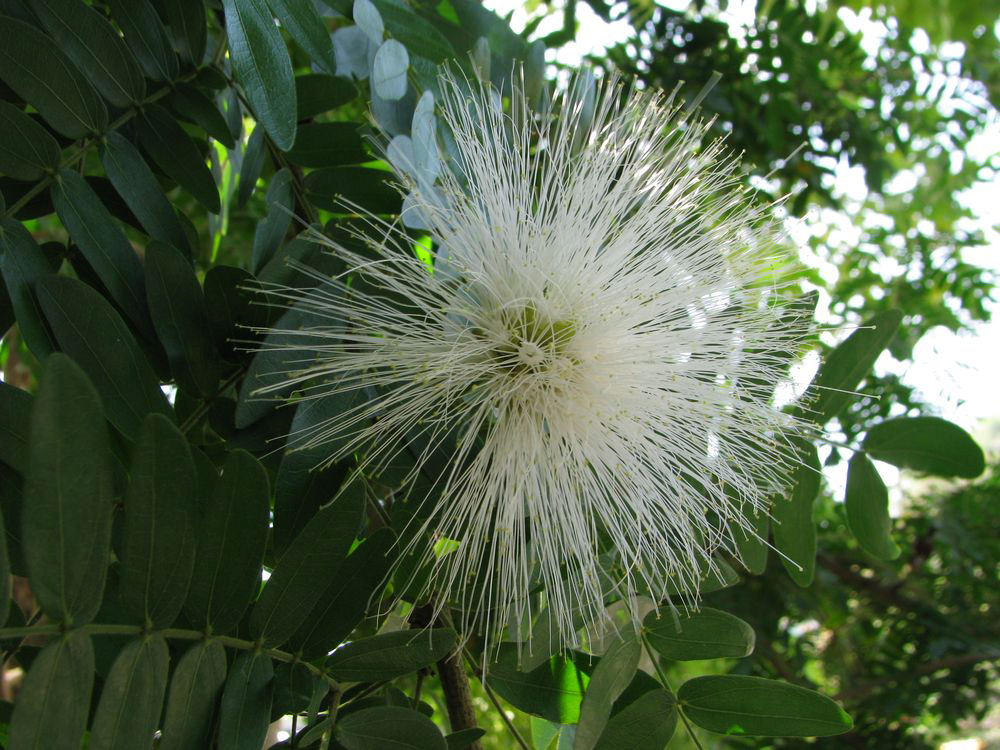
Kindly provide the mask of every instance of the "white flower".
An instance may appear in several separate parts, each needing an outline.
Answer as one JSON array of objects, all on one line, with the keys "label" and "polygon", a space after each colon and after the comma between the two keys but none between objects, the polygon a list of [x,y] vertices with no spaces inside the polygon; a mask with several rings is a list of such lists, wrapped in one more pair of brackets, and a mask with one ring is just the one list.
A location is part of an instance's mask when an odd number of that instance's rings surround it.
[{"label": "white flower", "polygon": [[741,187],[736,162],[719,143],[702,145],[707,127],[661,97],[608,84],[588,100],[579,85],[556,97],[550,116],[536,116],[517,92],[506,106],[478,84],[446,76],[441,82],[441,118],[453,136],[458,153],[435,187],[414,180],[410,200],[425,219],[439,255],[433,272],[413,252],[412,241],[400,227],[369,218],[366,253],[327,241],[350,271],[309,291],[274,289],[271,293],[326,317],[331,326],[292,332],[305,360],[316,355],[316,365],[287,375],[306,398],[357,391],[361,403],[295,440],[305,448],[338,439],[331,461],[357,451],[372,469],[410,445],[420,470],[429,471],[431,452],[446,447],[453,452],[422,528],[411,527],[402,543],[434,565],[428,588],[439,609],[450,601],[462,614],[462,625],[495,634],[501,625],[522,621],[540,584],[560,643],[573,643],[582,622],[600,630],[607,601],[645,593],[659,599],[671,588],[686,604],[697,601],[699,581],[719,548],[736,553],[731,529],[748,526],[785,482],[784,438],[789,423],[770,401],[802,329],[777,324],[784,258],[770,214]]}]

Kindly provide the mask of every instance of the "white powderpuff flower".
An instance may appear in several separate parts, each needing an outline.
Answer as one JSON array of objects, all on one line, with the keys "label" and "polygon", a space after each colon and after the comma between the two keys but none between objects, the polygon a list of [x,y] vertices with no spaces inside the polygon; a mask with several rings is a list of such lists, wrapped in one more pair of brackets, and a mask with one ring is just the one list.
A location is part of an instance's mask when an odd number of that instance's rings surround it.
[{"label": "white powderpuff flower", "polygon": [[417,257],[406,231],[371,217],[353,247],[325,240],[349,270],[308,290],[273,288],[269,293],[324,318],[324,325],[283,333],[308,364],[276,387],[297,386],[302,399],[356,393],[356,405],[305,433],[290,437],[294,445],[311,448],[336,439],[330,462],[356,452],[368,468],[377,468],[408,447],[417,460],[410,479],[438,464],[430,457],[446,449],[451,457],[437,481],[422,522],[411,524],[401,544],[433,567],[426,590],[438,608],[456,607],[462,628],[495,638],[502,626],[523,623],[543,591],[557,643],[574,644],[582,623],[600,633],[609,600],[672,596],[693,605],[714,551],[738,554],[732,533],[749,533],[752,520],[787,483],[786,435],[795,427],[770,398],[805,330],[805,321],[785,318],[778,294],[788,263],[770,207],[760,205],[741,185],[737,162],[720,143],[702,144],[708,125],[683,113],[670,99],[608,83],[588,97],[579,81],[557,94],[547,115],[535,114],[516,88],[507,102],[481,84],[445,75],[440,82],[440,116],[455,145],[449,167],[434,185],[402,177],[438,251],[435,269]]}]

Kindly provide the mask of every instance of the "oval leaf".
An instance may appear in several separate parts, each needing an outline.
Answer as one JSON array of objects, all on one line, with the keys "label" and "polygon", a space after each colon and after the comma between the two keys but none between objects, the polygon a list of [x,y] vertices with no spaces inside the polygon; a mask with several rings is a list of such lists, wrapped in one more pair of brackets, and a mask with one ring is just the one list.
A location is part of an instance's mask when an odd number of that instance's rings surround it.
[{"label": "oval leaf", "polygon": [[889,560],[898,556],[899,550],[891,536],[892,522],[888,512],[888,491],[876,468],[864,453],[859,452],[849,461],[845,502],[845,508],[848,526],[862,548],[879,559]]},{"label": "oval leaf", "polygon": [[185,608],[188,617],[198,626],[209,625],[214,633],[223,634],[235,628],[257,590],[268,529],[269,499],[270,494],[267,475],[262,466],[249,454],[240,449],[228,453],[222,475],[218,480],[201,520],[194,572]]},{"label": "oval leaf", "polygon": [[776,498],[772,506],[772,530],[776,548],[781,554],[781,561],[792,580],[802,587],[810,585],[814,576],[816,552],[816,525],[813,519],[813,505],[820,488],[822,477],[821,467],[816,446],[804,440],[793,439],[792,444],[796,451],[795,469],[792,476],[792,486],[789,498]]},{"label": "oval leaf", "polygon": [[81,746],[89,712],[94,675],[94,652],[90,637],[84,633],[73,632],[45,646],[32,664],[20,689],[14,708],[10,726],[7,747],[11,750],[34,750],[38,748],[77,748]]},{"label": "oval leaf", "polygon": [[54,171],[58,166],[60,149],[58,144],[48,131],[20,109],[4,101],[0,101],[0,173],[18,180],[33,181],[41,178],[44,173]]},{"label": "oval leaf", "polygon": [[23,476],[27,474],[29,453],[28,446],[29,427],[33,398],[28,392],[0,381],[0,460],[12,468]]},{"label": "oval leaf", "polygon": [[172,107],[179,115],[199,126],[228,149],[235,149],[235,141],[233,135],[225,118],[214,103],[196,87],[188,83],[181,83],[176,87],[169,100]]},{"label": "oval leaf", "polygon": [[196,469],[187,441],[177,428],[162,415],[153,414],[146,418],[132,457],[131,480],[124,504],[124,529],[122,541],[120,596],[127,611],[141,622],[156,628],[169,627],[180,612],[186,597],[194,563],[196,531],[198,520]]},{"label": "oval leaf", "polygon": [[399,42],[393,39],[389,39],[382,43],[376,53],[373,63],[371,80],[376,92],[382,99],[393,101],[401,99],[405,95],[407,88],[407,72],[409,65],[409,57],[405,47]]},{"label": "oval leaf", "polygon": [[169,33],[175,48],[184,58],[198,66],[203,62],[207,39],[207,30],[204,0],[161,0],[160,4],[165,9]]},{"label": "oval leaf", "polygon": [[517,646],[510,644],[502,644],[498,659],[490,665],[486,676],[489,686],[504,699],[524,712],[540,716],[558,724],[572,724],[579,720],[581,703],[589,678],[577,668],[573,661],[561,655],[555,655],[546,663],[527,673],[518,670]]},{"label": "oval leaf", "polygon": [[985,469],[985,460],[983,450],[965,430],[946,420],[931,416],[892,418],[869,429],[862,446],[873,459],[887,462],[896,466],[938,476],[970,478],[978,477]]},{"label": "oval leaf", "polygon": [[158,750],[185,750],[208,745],[207,738],[219,693],[225,681],[227,669],[225,650],[218,642],[210,640],[191,646],[180,659],[172,677]]},{"label": "oval leaf", "polygon": [[337,722],[335,729],[336,740],[347,750],[371,750],[375,748],[391,748],[395,750],[449,750],[445,740],[437,726],[428,718],[417,711],[396,706],[381,706],[354,711]]},{"label": "oval leaf", "polygon": [[431,665],[447,656],[455,646],[457,639],[456,632],[448,628],[436,628],[425,630],[408,630],[386,633],[352,641],[335,651],[329,658],[326,665],[330,674],[337,680],[362,682],[389,680]]},{"label": "oval leaf", "polygon": [[105,683],[92,725],[89,749],[94,750],[129,750],[151,746],[159,721],[168,675],[169,654],[165,640],[160,635],[151,635],[129,642],[115,659]]},{"label": "oval leaf", "polygon": [[329,32],[312,3],[304,3],[297,0],[270,0],[268,4],[284,28],[292,38],[310,57],[319,68],[332,75],[336,73],[336,64]]},{"label": "oval leaf", "polygon": [[294,144],[296,127],[296,106],[294,77],[288,52],[270,12],[261,0],[223,0],[228,38],[236,76],[245,89],[255,115],[280,150],[287,151]]},{"label": "oval leaf", "polygon": [[835,702],[816,692],[791,684],[749,676],[724,675],[694,678],[684,683],[678,691],[677,698],[684,715],[698,726],[716,733],[734,735],[801,737],[839,735],[852,729],[852,720]]},{"label": "oval leaf", "polygon": [[153,80],[166,81],[176,77],[178,70],[178,65],[165,30],[156,11],[149,0],[107,0],[112,16],[122,31],[126,44],[135,56],[146,75]]},{"label": "oval leaf", "polygon": [[269,183],[265,198],[267,212],[264,218],[258,224],[255,232],[251,257],[251,269],[256,275],[270,259],[283,240],[291,223],[294,205],[293,186],[293,176],[290,169],[284,168],[274,174]]},{"label": "oval leaf", "polygon": [[269,725],[273,692],[273,664],[270,658],[261,651],[244,651],[237,656],[226,680],[221,701],[219,721],[218,740],[218,750],[260,750],[264,743]]},{"label": "oval leaf", "polygon": [[618,750],[624,748],[631,750],[663,750],[673,735],[677,720],[676,701],[671,692],[658,688],[644,693],[611,718],[595,746],[595,750]]},{"label": "oval leaf", "polygon": [[364,149],[357,124],[349,122],[332,122],[328,123],[313,123],[300,126],[295,145],[287,154],[289,160],[301,166],[314,167],[328,167],[362,163],[372,159]]},{"label": "oval leaf", "polygon": [[41,360],[56,349],[56,344],[46,324],[35,293],[35,286],[39,280],[52,274],[53,270],[43,251],[21,222],[5,218],[0,224],[0,268],[22,336],[34,355]]},{"label": "oval leaf", "polygon": [[741,658],[749,655],[753,650],[755,638],[753,629],[741,619],[723,611],[703,606],[699,611],[690,613],[686,616],[680,615],[676,624],[672,617],[659,615],[654,610],[644,619],[643,628],[651,646],[665,658],[681,661],[722,658]]},{"label": "oval leaf", "polygon": [[[615,641],[602,657],[592,675],[581,705],[579,722],[577,726],[573,750],[591,750],[596,747],[611,714],[613,704],[630,684],[636,672],[641,654],[641,646],[633,631],[628,629],[621,641]],[[633,747],[633,745],[620,745],[620,747]]]},{"label": "oval leaf", "polygon": [[81,369],[65,355],[54,354],[47,358],[31,415],[29,435],[29,457],[22,519],[24,552],[32,591],[51,618],[71,624],[89,623],[101,605],[109,554],[113,490],[109,459],[108,437],[99,396]]}]

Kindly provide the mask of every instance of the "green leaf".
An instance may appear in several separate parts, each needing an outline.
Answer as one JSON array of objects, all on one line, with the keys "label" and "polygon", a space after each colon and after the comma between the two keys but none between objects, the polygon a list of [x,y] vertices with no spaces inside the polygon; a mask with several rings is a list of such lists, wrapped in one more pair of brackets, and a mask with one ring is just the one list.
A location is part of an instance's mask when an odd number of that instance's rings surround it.
[{"label": "green leaf", "polygon": [[474,742],[482,738],[487,733],[483,729],[476,727],[462,730],[446,735],[445,738],[446,745],[448,750],[466,750]]},{"label": "green leaf", "polygon": [[351,641],[334,652],[329,658],[326,665],[330,674],[337,680],[363,682],[389,680],[431,665],[444,658],[453,650],[457,640],[456,632],[448,628],[435,628],[424,630],[407,630],[391,632]]},{"label": "green leaf", "polygon": [[294,77],[287,49],[268,9],[261,0],[223,0],[230,50],[236,75],[246,92],[255,115],[280,150],[285,151],[291,148],[295,140],[296,122],[296,107]]},{"label": "green leaf", "polygon": [[156,11],[149,0],[107,0],[113,18],[121,29],[126,44],[135,56],[145,75],[154,80],[169,81],[176,77],[178,70],[177,60],[171,48],[169,39]]},{"label": "green leaf", "polygon": [[11,720],[7,750],[36,750],[40,748],[78,748],[82,743],[89,713],[94,675],[94,652],[90,637],[82,632],[72,632],[46,645],[35,659],[21,686]]},{"label": "green leaf", "polygon": [[53,171],[58,167],[60,151],[59,145],[46,129],[18,108],[5,101],[0,101],[0,174],[4,174],[18,180],[31,181],[37,180],[47,172]]},{"label": "green leaf", "polygon": [[101,148],[101,159],[107,175],[122,198],[151,237],[170,243],[191,257],[191,250],[184,230],[176,213],[164,194],[157,179],[135,146],[117,131],[108,134]]},{"label": "green leaf", "polygon": [[631,682],[637,670],[641,653],[641,646],[633,631],[629,630],[623,634],[622,640],[615,640],[605,653],[594,670],[582,702],[573,748],[575,750],[594,750],[610,717],[614,703]]},{"label": "green leaf", "polygon": [[[342,78],[323,74],[306,74],[295,77],[296,96],[298,111],[297,116],[299,121],[310,119],[317,115],[337,108],[357,98],[358,90],[352,83]],[[299,127],[299,132],[296,138],[296,148],[300,143],[303,129]]]},{"label": "green leaf", "polygon": [[334,737],[347,750],[447,750],[448,746],[436,725],[424,715],[414,710],[393,706],[367,708],[352,712],[336,722]]},{"label": "green leaf", "polygon": [[676,700],[667,689],[654,689],[643,694],[612,717],[595,745],[595,750],[619,750],[625,748],[632,750],[663,750],[673,735],[677,721]]},{"label": "green leaf", "polygon": [[851,393],[868,373],[881,353],[889,344],[895,335],[903,316],[899,310],[889,310],[878,314],[865,322],[827,356],[803,400],[809,405],[801,410],[803,416],[822,425],[839,414],[855,396]]},{"label": "green leaf", "polygon": [[125,324],[107,301],[97,292],[85,284],[69,277],[54,275],[41,280],[37,285],[39,301],[62,351],[71,356],[87,375],[100,395],[108,420],[129,439],[137,439],[144,418],[149,413],[173,414],[160,388],[158,380]]},{"label": "green leaf", "polygon": [[0,460],[23,476],[27,475],[29,449],[28,442],[30,415],[33,402],[33,398],[28,392],[0,381]]},{"label": "green leaf", "polygon": [[33,26],[18,20],[0,16],[0,78],[22,99],[32,105],[55,130],[67,137],[74,139],[101,132],[106,128],[108,120],[107,110],[98,93],[61,51],[54,41]]},{"label": "green leaf", "polygon": [[589,678],[577,668],[573,661],[562,655],[555,655],[548,662],[529,672],[521,672],[517,666],[518,661],[517,646],[513,644],[501,644],[497,661],[490,664],[486,675],[489,686],[504,699],[522,711],[542,717],[559,724],[572,724],[579,720],[581,703]]},{"label": "green leaf", "polygon": [[753,629],[738,617],[713,608],[703,607],[701,609],[686,616],[679,614],[676,623],[673,617],[660,615],[655,611],[646,616],[643,625],[644,632],[651,646],[665,658],[681,661],[722,658],[741,658],[749,655],[753,650],[755,638]]},{"label": "green leaf", "polygon": [[81,175],[64,168],[59,170],[59,177],[52,187],[51,194],[55,209],[85,258],[113,299],[143,336],[153,340],[152,326],[146,306],[142,264],[125,235],[108,210]]},{"label": "green leaf", "polygon": [[215,396],[220,376],[220,362],[213,342],[204,297],[193,268],[176,249],[164,243],[153,241],[147,246],[145,264],[147,297],[155,328],[169,360],[171,371],[183,390],[206,397]]},{"label": "green leaf", "polygon": [[873,459],[887,462],[896,466],[938,476],[970,478],[978,477],[985,470],[985,460],[983,450],[967,432],[953,423],[937,417],[922,416],[890,419],[872,427],[867,433],[862,446]]},{"label": "green leaf", "polygon": [[456,52],[448,40],[431,22],[419,15],[407,4],[393,0],[373,0],[380,14],[385,28],[391,37],[402,43],[410,54],[437,63],[456,58]]},{"label": "green leaf", "polygon": [[797,461],[792,477],[791,493],[788,498],[775,498],[772,507],[772,531],[776,548],[781,554],[781,561],[792,580],[800,586],[810,586],[814,575],[816,552],[816,525],[813,519],[813,503],[819,492],[822,478],[821,466],[815,444],[801,439],[793,439],[792,444],[796,453],[793,460]]},{"label": "green leaf", "polygon": [[384,585],[392,560],[388,553],[395,539],[389,530],[383,529],[361,544],[330,577],[330,582],[326,587],[313,611],[289,641],[291,650],[301,651],[304,659],[316,659],[321,658],[346,639],[362,619],[375,593]]},{"label": "green leaf", "polygon": [[263,746],[269,724],[273,692],[273,665],[271,659],[261,651],[244,651],[237,656],[226,680],[221,701],[218,736],[218,750],[259,750]]},{"label": "green leaf", "polygon": [[353,495],[344,495],[318,513],[300,533],[278,561],[250,617],[249,628],[254,637],[269,645],[277,646],[289,639],[312,612],[326,587],[317,584],[343,562],[359,529],[364,510],[364,498]]},{"label": "green leaf", "polygon": [[12,219],[0,220],[0,268],[22,336],[34,355],[42,361],[56,348],[52,335],[47,327],[35,293],[35,286],[38,280],[52,274],[53,270],[44,253],[21,223]]},{"label": "green leaf", "polygon": [[740,560],[749,572],[755,575],[761,575],[766,568],[769,547],[767,543],[771,520],[768,514],[764,512],[755,512],[751,510],[745,520],[750,524],[751,529],[745,529],[736,522],[730,522],[730,531],[736,544]]},{"label": "green leaf", "polygon": [[266,157],[265,128],[257,126],[251,133],[248,139],[240,170],[237,194],[237,207],[243,209],[254,191],[264,165]]},{"label": "green leaf", "polygon": [[100,609],[109,555],[113,493],[107,433],[99,397],[83,371],[67,357],[58,353],[48,356],[32,411],[29,432],[29,456],[22,521],[24,550],[32,592],[52,619],[74,625],[88,623]]},{"label": "green leaf", "polygon": [[129,642],[116,658],[104,685],[91,730],[89,750],[129,750],[151,746],[159,721],[168,675],[169,653],[163,636],[152,634]]},{"label": "green leaf", "polygon": [[9,616],[11,599],[11,567],[8,552],[6,526],[2,514],[0,514],[0,623],[6,623]]},{"label": "green leaf", "polygon": [[234,339],[247,334],[239,327],[252,325],[263,306],[253,304],[253,294],[248,290],[256,285],[254,277],[248,272],[238,267],[218,265],[209,269],[205,276],[204,285],[204,299],[212,337],[217,349],[227,357],[234,356]]},{"label": "green leaf", "polygon": [[287,154],[288,159],[293,163],[309,167],[328,167],[362,163],[370,160],[371,156],[364,149],[357,124],[349,122],[332,122],[300,125],[295,145]]},{"label": "green leaf", "polygon": [[321,208],[332,211],[345,212],[344,199],[363,207],[373,213],[399,214],[402,204],[402,199],[399,192],[393,185],[393,173],[381,170],[362,167],[334,167],[314,170],[307,175],[304,182],[308,198]]},{"label": "green leaf", "polygon": [[203,0],[161,0],[162,6],[165,8],[169,32],[174,48],[180,53],[182,57],[198,66],[203,62],[207,39],[207,27]]},{"label": "green leaf", "polygon": [[862,548],[877,558],[885,560],[893,559],[899,555],[899,549],[891,538],[892,522],[888,510],[888,491],[877,470],[865,453],[859,452],[849,461],[845,502],[845,509],[848,526]]},{"label": "green leaf", "polygon": [[696,725],[715,733],[735,735],[801,737],[838,735],[850,730],[853,726],[850,717],[832,700],[816,692],[791,684],[750,676],[724,675],[699,677],[686,681],[679,689],[677,698],[684,715]]},{"label": "green leaf", "polygon": [[155,104],[148,104],[143,108],[142,113],[136,120],[141,144],[164,173],[187,190],[210,212],[219,213],[221,206],[218,188],[203,156],[189,135],[166,110]]},{"label": "green leaf", "polygon": [[174,90],[169,99],[170,105],[182,117],[199,126],[228,149],[235,149],[235,141],[232,133],[223,115],[215,104],[203,93],[196,87],[188,83],[180,83]]},{"label": "green leaf", "polygon": [[208,746],[208,735],[215,710],[216,701],[225,681],[227,669],[225,649],[216,641],[208,640],[193,645],[186,651],[179,661],[171,679],[170,687],[158,750],[184,750]]},{"label": "green leaf", "polygon": [[124,506],[125,521],[122,541],[120,594],[123,605],[135,618],[156,628],[169,627],[180,612],[186,597],[194,563],[196,530],[198,522],[198,487],[195,465],[186,440],[176,427],[163,415],[153,414],[146,418],[132,457],[131,480]]},{"label": "green leaf", "polygon": [[145,80],[138,63],[125,43],[107,20],[80,0],[29,0],[29,4],[46,29],[62,50],[86,75],[108,102],[117,107],[125,107],[141,101],[145,95]]},{"label": "green leaf", "polygon": [[324,22],[319,15],[312,3],[303,3],[296,0],[268,0],[268,4],[283,27],[297,44],[305,51],[319,68],[332,75],[336,73],[336,63],[329,33]]},{"label": "green leaf", "polygon": [[215,487],[201,520],[195,566],[185,608],[186,615],[198,626],[209,625],[214,633],[224,634],[236,627],[257,590],[268,529],[269,495],[268,477],[262,466],[249,453],[235,449],[228,454],[222,474]]},{"label": "green leaf", "polygon": [[399,100],[405,95],[407,88],[407,71],[409,67],[409,56],[404,46],[392,38],[382,43],[376,52],[372,66],[371,80],[375,91],[385,100]]},{"label": "green leaf", "polygon": [[269,261],[284,238],[291,223],[294,205],[293,186],[293,176],[290,169],[284,168],[274,174],[269,183],[265,198],[267,212],[265,216],[258,224],[255,232],[251,257],[251,270],[256,274]]}]

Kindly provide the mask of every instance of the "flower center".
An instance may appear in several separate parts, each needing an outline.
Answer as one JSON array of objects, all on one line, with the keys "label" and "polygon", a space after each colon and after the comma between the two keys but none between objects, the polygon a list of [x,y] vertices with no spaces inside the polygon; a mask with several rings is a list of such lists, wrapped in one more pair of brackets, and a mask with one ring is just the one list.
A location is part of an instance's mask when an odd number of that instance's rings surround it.
[{"label": "flower center", "polygon": [[522,340],[517,352],[518,361],[523,364],[529,367],[534,367],[542,363],[545,358],[545,353],[537,343],[529,340]]}]

